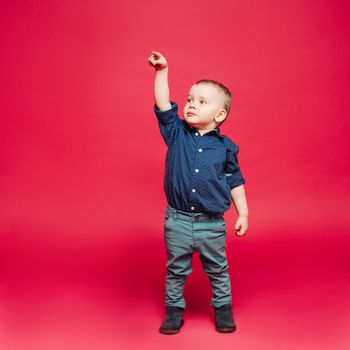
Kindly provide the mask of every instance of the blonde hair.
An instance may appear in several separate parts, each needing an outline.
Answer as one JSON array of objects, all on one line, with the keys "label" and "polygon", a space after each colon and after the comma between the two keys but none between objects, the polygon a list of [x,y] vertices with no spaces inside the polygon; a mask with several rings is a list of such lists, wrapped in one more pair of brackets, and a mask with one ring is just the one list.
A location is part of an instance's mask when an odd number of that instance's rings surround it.
[{"label": "blonde hair", "polygon": [[225,120],[218,124],[220,125],[226,120],[230,112],[232,100],[232,95],[229,89],[220,82],[215,80],[209,79],[202,79],[198,81],[194,84],[210,84],[217,87],[223,94],[224,96],[224,104],[223,108],[226,110],[227,114]]}]

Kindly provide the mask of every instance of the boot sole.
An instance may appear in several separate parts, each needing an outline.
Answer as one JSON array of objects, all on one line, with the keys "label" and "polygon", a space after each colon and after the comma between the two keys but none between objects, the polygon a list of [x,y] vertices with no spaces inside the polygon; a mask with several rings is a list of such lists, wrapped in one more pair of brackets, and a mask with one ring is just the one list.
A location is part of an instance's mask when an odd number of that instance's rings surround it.
[{"label": "boot sole", "polygon": [[174,329],[170,329],[160,328],[159,331],[160,333],[165,334],[175,334],[179,332],[181,327],[184,325],[184,320],[182,320],[180,325],[179,328]]},{"label": "boot sole", "polygon": [[233,327],[221,327],[223,328],[216,327],[216,331],[217,331],[221,333],[230,333],[236,331],[237,327],[235,326]]}]

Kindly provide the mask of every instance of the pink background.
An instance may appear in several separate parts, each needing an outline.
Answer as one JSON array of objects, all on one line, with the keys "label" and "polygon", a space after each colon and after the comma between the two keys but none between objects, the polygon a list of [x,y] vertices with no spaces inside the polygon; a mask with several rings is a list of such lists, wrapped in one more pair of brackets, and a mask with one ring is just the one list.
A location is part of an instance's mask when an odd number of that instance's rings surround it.
[{"label": "pink background", "polygon": [[[209,349],[215,348],[255,349],[342,349],[350,347],[349,198],[349,6],[347,1],[184,1],[60,1],[12,1],[2,5],[0,16],[1,45],[0,210],[0,348],[5,349]],[[240,146],[239,161],[247,181],[245,185],[250,213],[249,231],[243,239],[233,235],[233,227],[236,217],[233,205],[225,216],[228,225],[227,250],[232,284],[237,332],[224,335],[215,332],[209,283],[195,255],[193,274],[189,277],[185,292],[188,307],[185,314],[185,325],[177,336],[159,335],[158,329],[165,312],[163,302],[166,255],[163,243],[163,218],[166,202],[162,186],[166,148],[159,132],[153,109],[153,70],[146,61],[152,50],[161,51],[168,59],[171,100],[178,102],[181,113],[189,87],[197,80],[207,78],[222,81],[234,94],[231,116],[221,129]]]}]

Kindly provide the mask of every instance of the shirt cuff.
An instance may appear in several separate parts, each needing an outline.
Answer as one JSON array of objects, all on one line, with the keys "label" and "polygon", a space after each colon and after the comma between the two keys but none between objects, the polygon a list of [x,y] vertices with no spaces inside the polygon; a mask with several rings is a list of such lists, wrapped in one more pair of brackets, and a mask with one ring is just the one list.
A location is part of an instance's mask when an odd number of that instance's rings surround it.
[{"label": "shirt cuff", "polygon": [[231,175],[233,176],[227,176],[227,182],[229,185],[231,189],[232,189],[246,183],[246,181],[243,177],[239,176]]},{"label": "shirt cuff", "polygon": [[171,107],[170,109],[163,111],[158,108],[156,104],[154,104],[153,109],[160,123],[170,123],[174,121],[175,119],[179,118],[178,113],[178,106],[177,102],[173,101],[170,101]]}]

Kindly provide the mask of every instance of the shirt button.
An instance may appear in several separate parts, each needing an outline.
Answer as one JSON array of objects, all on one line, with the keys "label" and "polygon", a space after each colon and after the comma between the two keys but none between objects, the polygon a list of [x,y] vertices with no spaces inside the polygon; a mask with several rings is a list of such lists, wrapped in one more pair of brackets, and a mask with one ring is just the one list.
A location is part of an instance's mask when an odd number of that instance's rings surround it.
[{"label": "shirt button", "polygon": [[195,206],[194,208],[192,205],[191,210],[195,210]]},{"label": "shirt button", "polygon": [[199,171],[199,169],[195,169],[195,172],[198,173]]},{"label": "shirt button", "polygon": [[199,152],[203,152],[203,149],[201,148],[198,149]]},{"label": "shirt button", "polygon": [[196,192],[196,189],[192,189],[192,192]]},{"label": "shirt button", "polygon": [[198,136],[200,134],[197,132],[196,131],[195,136]]}]

